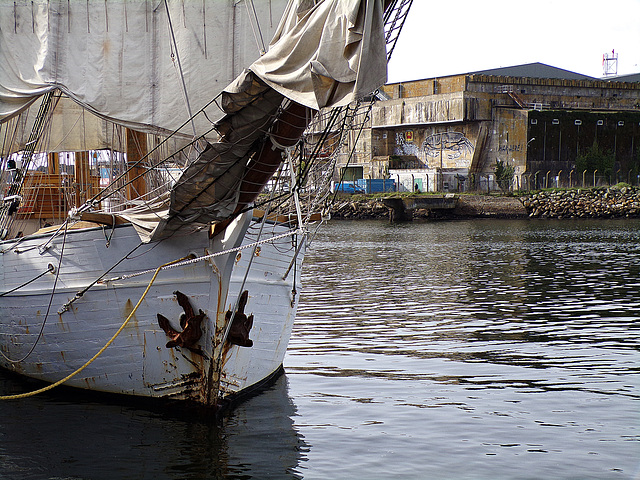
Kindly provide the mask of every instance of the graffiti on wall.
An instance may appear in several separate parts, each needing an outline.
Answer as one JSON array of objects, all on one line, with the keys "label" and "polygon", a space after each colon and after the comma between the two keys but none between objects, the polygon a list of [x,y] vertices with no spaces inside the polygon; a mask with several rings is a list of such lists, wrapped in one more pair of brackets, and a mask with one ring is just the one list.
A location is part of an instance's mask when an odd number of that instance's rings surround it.
[{"label": "graffiti on wall", "polygon": [[428,157],[439,157],[441,153],[449,159],[454,160],[464,155],[473,153],[474,147],[470,140],[461,132],[445,132],[430,135],[425,140],[422,147]]},{"label": "graffiti on wall", "polygon": [[498,147],[498,151],[501,152],[523,152],[524,150],[523,146],[520,144],[516,144],[518,145],[511,144],[513,145],[501,145]]},{"label": "graffiti on wall", "polygon": [[[402,156],[409,155],[413,155],[419,158],[420,150],[416,144],[406,141],[405,134],[399,132],[395,134],[396,140],[396,146],[394,150],[394,155],[398,155]],[[413,135],[410,137],[413,138]]]},{"label": "graffiti on wall", "polygon": [[420,146],[410,140],[415,140],[415,136],[411,130],[410,133],[404,132],[397,132],[395,135],[396,142],[393,154],[401,156],[415,156],[428,166],[430,159],[435,160],[439,159],[441,154],[445,158],[450,161],[454,161],[468,155],[472,155],[474,150],[474,146],[470,140],[461,132],[449,132],[435,133],[426,137]]}]

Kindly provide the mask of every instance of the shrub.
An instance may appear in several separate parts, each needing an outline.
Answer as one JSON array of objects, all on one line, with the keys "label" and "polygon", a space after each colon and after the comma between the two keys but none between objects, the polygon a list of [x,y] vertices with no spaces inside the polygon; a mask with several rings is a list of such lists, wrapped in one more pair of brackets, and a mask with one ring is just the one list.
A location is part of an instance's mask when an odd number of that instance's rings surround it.
[{"label": "shrub", "polygon": [[576,157],[576,171],[580,173],[586,170],[588,172],[593,172],[596,170],[602,175],[606,177],[611,175],[613,171],[615,163],[615,157],[612,153],[602,150],[595,140],[592,146]]},{"label": "shrub", "polygon": [[500,160],[496,160],[496,165],[494,171],[497,183],[500,188],[503,192],[508,192],[511,188],[513,181],[515,170],[513,166],[507,163]]}]

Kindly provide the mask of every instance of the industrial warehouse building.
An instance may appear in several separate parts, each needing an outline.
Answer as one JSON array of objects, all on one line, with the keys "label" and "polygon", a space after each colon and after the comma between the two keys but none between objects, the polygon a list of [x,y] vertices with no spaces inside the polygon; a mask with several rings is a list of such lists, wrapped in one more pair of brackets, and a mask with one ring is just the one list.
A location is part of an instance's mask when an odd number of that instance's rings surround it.
[{"label": "industrial warehouse building", "polygon": [[[373,107],[368,127],[355,141],[355,156],[342,167],[343,180],[395,178],[399,191],[456,191],[497,189],[495,170],[497,160],[513,166],[515,171],[513,189],[520,189],[617,183],[623,181],[637,185],[640,178],[640,74],[602,79],[590,77],[539,63],[385,85]],[[614,168],[610,172],[576,171],[576,159],[595,143],[602,151],[615,156]]]}]

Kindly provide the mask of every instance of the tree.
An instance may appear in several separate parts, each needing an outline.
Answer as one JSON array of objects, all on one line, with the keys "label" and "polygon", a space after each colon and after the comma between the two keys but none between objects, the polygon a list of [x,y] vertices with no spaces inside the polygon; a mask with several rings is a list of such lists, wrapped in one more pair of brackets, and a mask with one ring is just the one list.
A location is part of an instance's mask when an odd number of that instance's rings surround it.
[{"label": "tree", "polygon": [[590,172],[598,171],[600,175],[607,177],[612,174],[615,164],[615,156],[613,153],[607,152],[601,149],[596,141],[594,141],[591,147],[576,157],[576,170],[579,174],[585,171]]},{"label": "tree", "polygon": [[512,185],[515,172],[514,167],[506,162],[500,160],[496,160],[496,164],[494,170],[496,181],[503,192],[509,191]]}]

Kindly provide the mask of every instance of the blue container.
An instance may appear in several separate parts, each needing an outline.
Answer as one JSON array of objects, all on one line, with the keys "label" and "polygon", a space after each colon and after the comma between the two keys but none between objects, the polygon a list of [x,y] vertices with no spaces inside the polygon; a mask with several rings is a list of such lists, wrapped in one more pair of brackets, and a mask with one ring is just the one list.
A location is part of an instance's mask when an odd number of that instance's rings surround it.
[{"label": "blue container", "polygon": [[364,193],[375,193],[396,192],[396,183],[394,179],[361,179],[356,182],[358,187],[360,187]]},{"label": "blue container", "polygon": [[352,181],[344,181],[339,183],[335,187],[335,191],[353,194],[356,193],[364,193],[365,191],[363,187]]}]

